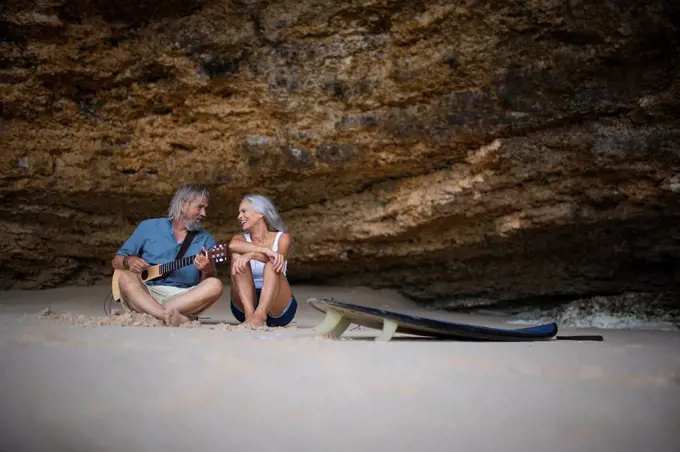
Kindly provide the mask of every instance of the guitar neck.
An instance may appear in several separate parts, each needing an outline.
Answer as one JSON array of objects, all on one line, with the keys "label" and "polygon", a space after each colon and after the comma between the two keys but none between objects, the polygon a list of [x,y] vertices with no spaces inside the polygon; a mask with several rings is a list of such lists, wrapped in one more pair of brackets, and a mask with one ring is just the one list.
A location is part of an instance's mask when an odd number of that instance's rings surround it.
[{"label": "guitar neck", "polygon": [[191,256],[187,256],[182,258],[159,266],[159,270],[161,274],[169,273],[180,268],[193,264],[196,254]]}]

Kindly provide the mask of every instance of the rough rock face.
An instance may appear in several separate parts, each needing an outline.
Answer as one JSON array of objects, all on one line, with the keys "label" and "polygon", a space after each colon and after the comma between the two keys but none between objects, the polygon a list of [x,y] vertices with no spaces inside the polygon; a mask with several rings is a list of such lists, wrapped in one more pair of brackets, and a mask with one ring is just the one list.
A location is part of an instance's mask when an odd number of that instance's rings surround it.
[{"label": "rough rock face", "polygon": [[290,279],[369,284],[397,288],[420,300],[460,297],[497,300],[597,295],[628,291],[673,292],[680,287],[680,8],[674,0],[537,0],[533,1],[301,0],[6,0],[0,8],[1,185],[0,288],[33,288],[88,282],[107,277],[113,253],[141,219],[164,214],[173,191],[183,182],[202,182],[212,189],[208,228],[220,243],[238,231],[235,219],[239,198],[249,191],[273,197],[296,239]]}]

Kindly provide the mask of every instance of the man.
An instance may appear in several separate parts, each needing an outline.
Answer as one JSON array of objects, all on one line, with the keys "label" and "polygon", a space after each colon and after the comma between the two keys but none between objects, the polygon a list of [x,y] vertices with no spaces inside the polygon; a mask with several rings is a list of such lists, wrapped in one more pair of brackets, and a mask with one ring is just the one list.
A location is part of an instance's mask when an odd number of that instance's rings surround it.
[{"label": "man", "polygon": [[[186,184],[178,189],[173,198],[169,208],[168,217],[148,219],[141,222],[133,233],[117,252],[112,262],[113,269],[123,270],[118,280],[121,296],[121,303],[125,309],[150,314],[170,326],[176,326],[188,321],[188,316],[197,315],[212,306],[220,296],[223,289],[221,281],[217,278],[213,263],[207,256],[207,252],[217,244],[212,236],[203,230],[203,223],[208,205],[209,190],[196,184]],[[167,277],[143,282],[139,275],[145,267],[174,261],[189,231],[194,231],[195,235],[183,257],[196,255],[193,265],[186,266],[172,271]]]}]

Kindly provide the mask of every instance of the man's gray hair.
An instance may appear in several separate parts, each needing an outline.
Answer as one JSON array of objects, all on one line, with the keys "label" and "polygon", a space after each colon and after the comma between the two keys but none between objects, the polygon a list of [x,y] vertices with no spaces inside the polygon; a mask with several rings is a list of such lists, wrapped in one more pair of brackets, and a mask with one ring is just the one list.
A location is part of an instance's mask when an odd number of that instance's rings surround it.
[{"label": "man's gray hair", "polygon": [[172,220],[178,221],[182,219],[182,214],[181,210],[183,204],[189,204],[199,198],[209,198],[209,193],[208,189],[198,184],[185,184],[177,190],[170,204],[168,211],[168,217]]},{"label": "man's gray hair", "polygon": [[288,232],[277,210],[272,202],[264,196],[255,194],[248,194],[242,199],[249,202],[255,211],[263,215],[269,231],[279,232],[278,231]]}]

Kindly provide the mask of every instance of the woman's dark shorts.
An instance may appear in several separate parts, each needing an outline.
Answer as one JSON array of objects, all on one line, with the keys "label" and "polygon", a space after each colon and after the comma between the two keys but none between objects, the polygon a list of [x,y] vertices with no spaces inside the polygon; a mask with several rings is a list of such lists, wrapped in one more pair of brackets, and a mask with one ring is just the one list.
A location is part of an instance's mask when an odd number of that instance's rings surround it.
[{"label": "woman's dark shorts", "polygon": [[[288,325],[293,319],[296,313],[298,304],[294,296],[291,294],[291,299],[281,315],[277,317],[272,316],[268,313],[266,323],[268,327],[282,327]],[[232,313],[237,320],[242,323],[245,321],[245,313],[235,305],[232,298],[230,305]],[[261,289],[256,289],[255,309],[258,306],[261,292]]]}]

